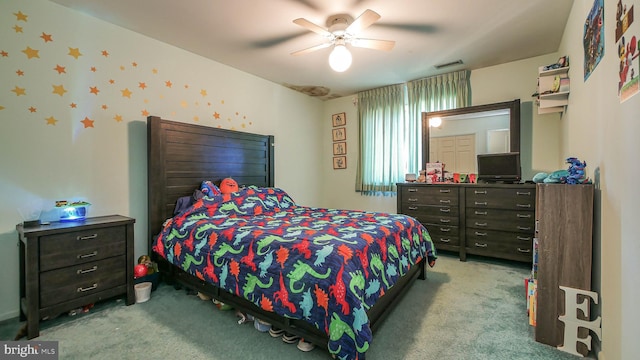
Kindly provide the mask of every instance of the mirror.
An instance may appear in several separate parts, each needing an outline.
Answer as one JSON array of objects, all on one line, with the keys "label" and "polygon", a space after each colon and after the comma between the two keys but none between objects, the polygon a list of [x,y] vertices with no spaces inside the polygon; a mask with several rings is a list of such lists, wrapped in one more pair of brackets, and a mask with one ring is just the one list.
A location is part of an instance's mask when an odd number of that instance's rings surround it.
[{"label": "mirror", "polygon": [[[422,158],[424,162],[440,162],[444,163],[448,172],[469,173],[477,173],[476,155],[489,153],[520,152],[520,99],[511,101],[439,111],[422,113],[422,145],[423,149]],[[438,126],[435,122],[439,118],[441,122]]]}]

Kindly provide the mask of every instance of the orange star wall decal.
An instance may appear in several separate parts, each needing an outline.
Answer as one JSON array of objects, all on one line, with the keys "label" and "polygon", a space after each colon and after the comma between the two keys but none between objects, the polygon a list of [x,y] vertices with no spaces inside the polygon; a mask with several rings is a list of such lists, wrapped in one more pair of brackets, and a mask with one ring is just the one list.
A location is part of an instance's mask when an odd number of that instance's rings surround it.
[{"label": "orange star wall decal", "polygon": [[52,40],[52,36],[51,34],[47,34],[43,32],[41,36],[40,37],[44,40],[45,44],[46,42],[50,42],[54,40]]},{"label": "orange star wall decal", "polygon": [[100,90],[96,87],[90,87],[90,93],[97,95],[98,95],[99,91]]},{"label": "orange star wall decal", "polygon": [[59,94],[57,95],[63,96],[67,91],[64,87],[63,85],[52,85],[54,89],[53,92],[55,94]]},{"label": "orange star wall decal", "polygon": [[122,122],[123,120],[122,116],[118,114],[117,113],[114,117],[114,120],[117,122]]},{"label": "orange star wall decal", "polygon": [[66,68],[62,66],[58,65],[53,69],[58,72],[58,74],[66,73]]},{"label": "orange star wall decal", "polygon": [[32,113],[34,113],[38,110],[34,107],[32,106],[27,109]]},{"label": "orange star wall decal", "polygon": [[24,76],[24,72],[22,70],[18,69],[16,72],[17,75],[20,76]]},{"label": "orange star wall decal", "polygon": [[28,15],[24,14],[20,11],[17,13],[13,13],[16,17],[16,21],[22,21],[27,22]]},{"label": "orange star wall decal", "polygon": [[16,93],[17,96],[26,95],[26,90],[25,88],[21,88],[17,86],[14,86],[16,87],[12,90],[11,91],[15,93]]},{"label": "orange star wall decal", "polygon": [[84,124],[84,128],[89,128],[89,127],[93,128],[94,126],[94,121],[87,117],[86,117],[81,121],[80,122]]},{"label": "orange star wall decal", "polygon": [[122,96],[123,97],[131,98],[132,92],[127,88],[123,89],[125,90],[121,90]]},{"label": "orange star wall decal", "polygon": [[139,82],[138,88],[139,86],[139,88],[144,90],[147,86],[145,82]]},{"label": "orange star wall decal", "polygon": [[56,120],[53,116],[49,116],[51,117],[44,119],[46,120],[46,124],[49,125],[53,125],[55,126],[58,121],[59,120]]},{"label": "orange star wall decal", "polygon": [[0,55],[3,57],[8,57],[9,53],[3,50],[1,52],[0,50]]},{"label": "orange star wall decal", "polygon": [[16,33],[23,33],[23,28],[21,26],[15,25],[13,28]]},{"label": "orange star wall decal", "polygon": [[101,52],[102,56],[106,57],[110,56],[109,55],[108,51],[104,50]]},{"label": "orange star wall decal", "polygon": [[73,48],[69,47],[69,51],[68,55],[69,55],[77,59],[82,55],[79,50],[79,48]]},{"label": "orange star wall decal", "polygon": [[25,53],[28,59],[37,58],[39,58],[39,50],[33,49],[28,46],[27,47],[27,48],[21,51],[24,53]]}]

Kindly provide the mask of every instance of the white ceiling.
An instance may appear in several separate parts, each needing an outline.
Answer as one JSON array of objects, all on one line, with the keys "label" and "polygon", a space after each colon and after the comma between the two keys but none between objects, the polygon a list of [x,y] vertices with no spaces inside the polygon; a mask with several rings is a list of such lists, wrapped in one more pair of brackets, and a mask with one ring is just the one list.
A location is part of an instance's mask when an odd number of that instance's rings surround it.
[{"label": "white ceiling", "polygon": [[[60,4],[243,71],[324,99],[349,95],[364,90],[463,69],[470,70],[556,52],[574,0],[275,0],[50,0]],[[322,43],[321,36],[292,23],[294,19],[302,17],[324,28],[329,15],[345,13],[357,18],[366,8],[381,14],[381,19],[358,35],[364,38],[396,40],[395,47],[389,52],[350,47],[353,57],[352,67],[344,73],[335,73],[328,65],[329,48],[299,56],[291,56],[292,52]],[[465,63],[438,70],[433,66],[460,60]]]}]

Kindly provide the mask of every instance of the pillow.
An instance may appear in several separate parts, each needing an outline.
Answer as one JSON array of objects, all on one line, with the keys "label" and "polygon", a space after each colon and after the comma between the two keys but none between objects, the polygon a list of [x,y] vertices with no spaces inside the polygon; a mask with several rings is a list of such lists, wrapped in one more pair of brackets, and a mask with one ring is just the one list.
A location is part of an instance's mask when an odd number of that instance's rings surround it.
[{"label": "pillow", "polygon": [[221,193],[220,189],[213,182],[209,181],[203,181],[201,185],[200,190],[203,194],[205,196],[212,197],[216,195],[220,195]]}]

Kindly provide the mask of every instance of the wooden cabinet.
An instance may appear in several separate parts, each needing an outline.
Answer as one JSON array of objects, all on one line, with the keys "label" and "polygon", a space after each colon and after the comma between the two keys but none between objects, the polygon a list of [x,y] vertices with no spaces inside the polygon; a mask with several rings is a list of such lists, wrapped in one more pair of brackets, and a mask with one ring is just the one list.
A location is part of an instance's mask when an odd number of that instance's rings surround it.
[{"label": "wooden cabinet", "polygon": [[434,184],[427,186],[423,184],[414,186],[409,184],[398,184],[398,212],[414,217],[426,227],[437,249],[441,249],[460,252],[460,225],[461,203],[459,200],[459,193],[460,187],[453,185],[442,185]]},{"label": "wooden cabinet", "polygon": [[525,184],[505,185],[499,187],[479,185],[465,188],[466,214],[466,238],[465,249],[467,254],[475,254],[527,262],[532,262],[532,253],[535,222],[535,186]]},{"label": "wooden cabinet", "polygon": [[25,228],[22,224],[17,225],[20,242],[20,320],[27,320],[27,339],[39,336],[39,323],[41,319],[105,299],[126,293],[126,305],[135,303],[135,295],[133,287],[134,244],[133,225],[136,220],[118,215],[89,218],[83,221],[56,222],[46,225]]},{"label": "wooden cabinet", "polygon": [[446,250],[458,252],[461,260],[466,260],[466,254],[472,254],[526,262],[532,262],[532,244],[535,220],[535,184],[444,184],[398,183],[398,212],[412,216],[422,223],[428,230],[437,250]]},{"label": "wooden cabinet", "polygon": [[[592,241],[594,185],[537,184],[537,204],[536,213],[538,246],[537,301],[535,337],[536,341],[556,347],[563,344],[564,324],[558,320],[558,316],[564,314],[564,293],[558,286],[563,286],[585,290],[591,290]],[[588,352],[584,344],[580,343],[578,351],[584,355]],[[579,336],[583,338],[587,336],[589,329],[579,329]],[[582,316],[581,320],[588,320]]]}]

